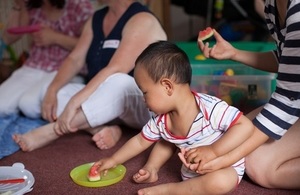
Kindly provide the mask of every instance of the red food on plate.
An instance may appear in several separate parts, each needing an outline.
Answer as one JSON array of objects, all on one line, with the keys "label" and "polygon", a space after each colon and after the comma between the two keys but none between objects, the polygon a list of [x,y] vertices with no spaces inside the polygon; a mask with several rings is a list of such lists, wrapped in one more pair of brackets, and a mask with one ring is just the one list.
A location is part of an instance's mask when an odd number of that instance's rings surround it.
[{"label": "red food on plate", "polygon": [[211,37],[214,33],[212,28],[210,27],[208,27],[204,30],[200,31],[198,35],[198,39],[199,41],[203,41]]},{"label": "red food on plate", "polygon": [[27,26],[14,27],[7,29],[7,33],[8,32],[11,34],[23,34],[36,32],[40,30],[41,28],[42,27],[38,24],[35,25]]},{"label": "red food on plate", "polygon": [[0,180],[0,184],[17,183],[21,183],[25,182],[25,179],[21,178],[16,178],[14,179],[6,179]]},{"label": "red food on plate", "polygon": [[98,171],[99,165],[92,165],[89,171],[88,176],[88,180],[91,181],[99,181],[101,178],[100,173]]}]

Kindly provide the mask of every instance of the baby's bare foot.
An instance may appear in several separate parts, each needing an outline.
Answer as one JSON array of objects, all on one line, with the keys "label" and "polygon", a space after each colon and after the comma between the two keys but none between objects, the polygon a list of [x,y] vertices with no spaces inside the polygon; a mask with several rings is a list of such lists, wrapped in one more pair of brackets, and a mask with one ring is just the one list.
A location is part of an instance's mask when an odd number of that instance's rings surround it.
[{"label": "baby's bare foot", "polygon": [[92,139],[96,144],[98,148],[102,150],[112,148],[119,140],[121,138],[122,132],[120,127],[116,125],[112,126],[107,126],[101,127],[101,128],[98,132],[93,135]]},{"label": "baby's bare foot", "polygon": [[133,180],[137,183],[153,183],[157,181],[158,179],[158,175],[156,170],[154,169],[143,167],[145,168],[140,169],[135,175],[134,173]]},{"label": "baby's bare foot", "polygon": [[25,152],[29,152],[42,147],[48,144],[53,141],[59,137],[60,136],[56,135],[53,129],[53,125],[51,124],[47,124],[49,125],[46,125],[28,132],[24,134],[14,134],[12,137],[15,142],[20,146],[21,150]]}]

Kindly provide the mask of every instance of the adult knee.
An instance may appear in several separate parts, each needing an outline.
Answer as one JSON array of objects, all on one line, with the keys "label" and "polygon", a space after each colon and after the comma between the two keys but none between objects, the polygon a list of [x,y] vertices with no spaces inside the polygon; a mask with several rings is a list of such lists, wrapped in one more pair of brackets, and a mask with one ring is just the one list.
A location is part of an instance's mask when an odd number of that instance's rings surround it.
[{"label": "adult knee", "polygon": [[31,97],[24,95],[19,101],[18,106],[21,112],[26,116],[30,118],[37,118],[41,117],[41,110],[40,106],[36,106],[40,104],[39,103]]},{"label": "adult knee", "polygon": [[8,100],[1,100],[1,97],[0,99],[0,117],[10,116],[9,115],[19,112],[18,111],[16,106],[17,105],[12,103]]},{"label": "adult knee", "polygon": [[107,80],[107,81],[112,82],[119,87],[118,90],[129,91],[127,90],[131,88],[131,87],[136,85],[135,81],[134,81],[133,77],[129,76],[128,74],[120,73],[116,73],[114,74],[110,77]]},{"label": "adult knee", "polygon": [[[135,82],[133,78],[133,77],[123,73],[115,73],[106,79],[106,81],[101,85],[99,87],[98,93],[103,93],[107,94],[106,98],[114,98],[114,100],[118,100],[119,101],[114,101],[120,105],[118,106],[123,106],[125,105],[125,101],[129,99],[130,98],[135,97],[139,95],[142,96],[142,94]],[[112,100],[108,99],[106,99],[110,101]]]},{"label": "adult knee", "polygon": [[252,158],[247,158],[246,165],[246,173],[251,180],[255,183],[263,187],[268,188],[274,188],[274,179],[276,170],[273,170],[272,167],[266,167],[262,165],[259,161]]}]

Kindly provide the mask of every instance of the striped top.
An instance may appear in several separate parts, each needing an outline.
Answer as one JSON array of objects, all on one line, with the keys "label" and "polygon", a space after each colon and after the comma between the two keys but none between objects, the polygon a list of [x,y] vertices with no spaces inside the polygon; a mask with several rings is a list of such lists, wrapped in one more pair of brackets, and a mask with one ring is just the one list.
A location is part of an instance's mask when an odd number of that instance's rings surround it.
[{"label": "striped top", "polygon": [[147,124],[143,127],[142,132],[142,136],[146,139],[150,141],[157,141],[162,138],[169,142],[174,143],[177,147],[182,148],[194,148],[200,146],[208,145],[214,142],[220,138],[239,118],[243,114],[238,109],[229,105],[224,101],[212,96],[204,94],[198,93],[199,94],[194,93],[195,98],[200,109],[200,111],[194,121],[186,137],[182,137],[174,135],[168,127],[168,123],[167,119],[166,114],[160,115],[153,115]]},{"label": "striped top", "polygon": [[269,136],[275,139],[280,139],[294,123],[298,120],[300,113],[300,0],[291,0],[288,2],[286,15],[285,24],[282,28],[280,27],[276,5],[276,0],[265,0],[265,7],[266,21],[270,32],[277,44],[277,50],[275,53],[279,64],[277,82],[276,88],[269,101],[253,121],[254,125]]}]

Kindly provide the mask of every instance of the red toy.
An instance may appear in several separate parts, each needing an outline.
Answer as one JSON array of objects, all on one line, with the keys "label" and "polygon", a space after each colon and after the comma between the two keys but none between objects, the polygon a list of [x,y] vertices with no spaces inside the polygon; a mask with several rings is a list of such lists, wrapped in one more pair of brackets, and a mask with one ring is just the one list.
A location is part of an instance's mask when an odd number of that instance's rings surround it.
[{"label": "red toy", "polygon": [[7,33],[8,32],[11,34],[23,34],[36,32],[40,30],[41,28],[42,27],[38,24],[35,25],[27,26],[14,27],[7,29]]}]

